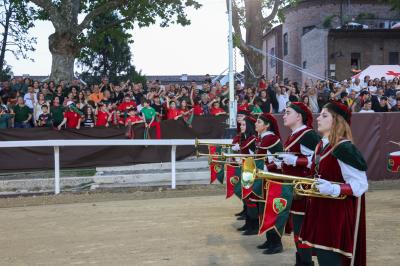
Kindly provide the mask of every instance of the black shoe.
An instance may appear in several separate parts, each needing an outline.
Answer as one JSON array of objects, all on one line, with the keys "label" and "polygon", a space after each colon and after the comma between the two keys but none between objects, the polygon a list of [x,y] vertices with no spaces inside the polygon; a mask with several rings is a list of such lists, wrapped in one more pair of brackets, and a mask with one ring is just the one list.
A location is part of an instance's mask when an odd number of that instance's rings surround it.
[{"label": "black shoe", "polygon": [[238,228],[237,227],[237,231],[246,231],[248,228],[248,226],[246,222],[242,227]]},{"label": "black shoe", "polygon": [[246,216],[244,215],[243,216],[239,216],[238,215],[237,220],[245,220],[246,218]]},{"label": "black shoe", "polygon": [[273,254],[277,254],[283,252],[283,247],[281,243],[278,244],[270,245],[267,249],[263,251],[263,254],[271,255]]},{"label": "black shoe", "polygon": [[299,253],[297,251],[296,254],[296,261],[295,266],[302,266],[301,258]]},{"label": "black shoe", "polygon": [[267,240],[268,241],[266,241],[262,244],[257,246],[258,249],[265,249],[269,248],[269,247],[271,244],[271,242]]},{"label": "black shoe", "polygon": [[251,228],[253,229],[248,229],[241,234],[245,236],[254,235],[258,235],[258,229],[255,229]]},{"label": "black shoe", "polygon": [[235,214],[235,216],[244,216],[246,214],[246,210],[244,209],[240,212]]}]

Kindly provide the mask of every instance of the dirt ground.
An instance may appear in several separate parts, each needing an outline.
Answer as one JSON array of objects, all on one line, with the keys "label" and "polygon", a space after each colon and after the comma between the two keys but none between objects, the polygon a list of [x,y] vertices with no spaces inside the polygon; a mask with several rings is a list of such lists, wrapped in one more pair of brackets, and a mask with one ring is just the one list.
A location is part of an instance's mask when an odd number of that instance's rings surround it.
[{"label": "dirt ground", "polygon": [[[236,199],[225,200],[222,186],[205,186],[173,191],[168,190],[89,193],[85,194],[63,194],[58,196],[0,199],[0,265],[294,265],[294,249],[291,237],[284,236],[285,253],[271,256],[263,255],[255,246],[263,242],[265,238],[257,236],[242,236],[235,230],[243,223],[234,219],[233,214],[241,209],[240,202]],[[399,265],[400,257],[400,189],[398,185],[378,186],[367,194],[367,226],[368,265]]]}]

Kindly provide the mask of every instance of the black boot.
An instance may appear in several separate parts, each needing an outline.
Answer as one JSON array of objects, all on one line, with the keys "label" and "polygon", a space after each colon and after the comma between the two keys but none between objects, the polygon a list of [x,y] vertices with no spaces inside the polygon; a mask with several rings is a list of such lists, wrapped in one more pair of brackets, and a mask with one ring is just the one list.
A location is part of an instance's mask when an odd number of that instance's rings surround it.
[{"label": "black boot", "polygon": [[257,246],[258,249],[265,249],[270,248],[268,247],[272,244],[271,243],[268,238],[263,244]]},{"label": "black boot", "polygon": [[241,227],[236,230],[238,231],[246,231],[248,229],[249,225],[249,220],[247,217],[245,220],[245,224]]},{"label": "black boot", "polygon": [[249,225],[246,231],[244,231],[242,235],[257,235],[259,230],[259,223],[258,218],[254,219],[250,219],[249,221]]},{"label": "black boot", "polygon": [[246,210],[243,208],[244,209],[240,212],[235,214],[235,216],[242,216],[246,214]]},{"label": "black boot", "polygon": [[270,243],[269,247],[262,253],[268,255],[281,253],[283,250],[283,246],[281,241],[281,237],[274,231],[270,231],[267,233],[267,237],[270,242]]},{"label": "black boot", "polygon": [[297,251],[296,254],[296,261],[295,266],[302,266],[301,258],[299,253]]}]

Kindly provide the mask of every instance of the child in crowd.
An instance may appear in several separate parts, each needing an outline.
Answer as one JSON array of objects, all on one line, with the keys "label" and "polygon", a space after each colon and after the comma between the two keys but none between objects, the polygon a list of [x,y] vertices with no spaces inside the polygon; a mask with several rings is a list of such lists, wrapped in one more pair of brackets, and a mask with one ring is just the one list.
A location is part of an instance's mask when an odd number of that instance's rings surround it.
[{"label": "child in crowd", "polygon": [[87,106],[85,109],[85,113],[84,117],[83,126],[86,128],[93,128],[95,125],[95,119],[92,107],[91,106]]},{"label": "child in crowd", "polygon": [[41,108],[41,113],[38,118],[38,119],[36,122],[38,127],[52,127],[53,125],[53,121],[52,116],[49,112],[49,108],[48,105],[44,104],[43,104]]},{"label": "child in crowd", "polygon": [[140,123],[144,123],[143,119],[137,113],[137,109],[134,107],[130,107],[132,108],[128,109],[128,115],[125,121],[125,126],[138,124]]},{"label": "child in crowd", "polygon": [[176,107],[176,102],[171,100],[169,99],[171,98],[166,97],[167,111],[167,120],[175,120],[179,119],[182,115],[182,113],[180,109]]},{"label": "child in crowd", "polygon": [[[161,135],[160,124],[157,120],[156,122],[156,111],[150,105],[151,102],[149,100],[145,99],[143,101],[143,106],[140,111],[142,114],[142,118],[145,123],[146,131],[147,133],[150,127],[155,127],[156,129],[156,137],[157,139],[161,139]],[[149,137],[146,133],[145,139],[146,138]]]},{"label": "child in crowd", "polygon": [[108,121],[109,119],[110,113],[109,113],[106,105],[102,103],[99,103],[97,108],[96,109],[95,113],[96,117],[96,127],[101,127],[103,126],[108,127],[109,125]]},{"label": "child in crowd", "polygon": [[226,114],[226,112],[221,108],[220,107],[220,102],[216,99],[212,101],[212,106],[210,110],[210,114],[213,116],[217,116]]}]

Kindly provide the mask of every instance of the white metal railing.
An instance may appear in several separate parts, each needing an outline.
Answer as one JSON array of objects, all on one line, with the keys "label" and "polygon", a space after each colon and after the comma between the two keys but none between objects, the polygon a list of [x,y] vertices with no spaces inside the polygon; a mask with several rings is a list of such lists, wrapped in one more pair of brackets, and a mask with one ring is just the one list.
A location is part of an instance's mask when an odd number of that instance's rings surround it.
[{"label": "white metal railing", "polygon": [[[89,139],[87,140],[44,140],[22,141],[0,141],[0,148],[16,148],[39,147],[54,147],[54,173],[55,171],[54,180],[55,181],[54,188],[55,194],[60,194],[60,152],[59,147],[89,146],[171,146],[171,188],[176,189],[176,152],[177,146],[195,146],[195,139],[172,139],[150,140],[140,140],[136,139],[132,140],[121,140],[111,139],[107,140],[101,139]],[[199,140],[209,143],[228,144],[232,143],[232,139],[209,139],[205,140]]]}]

